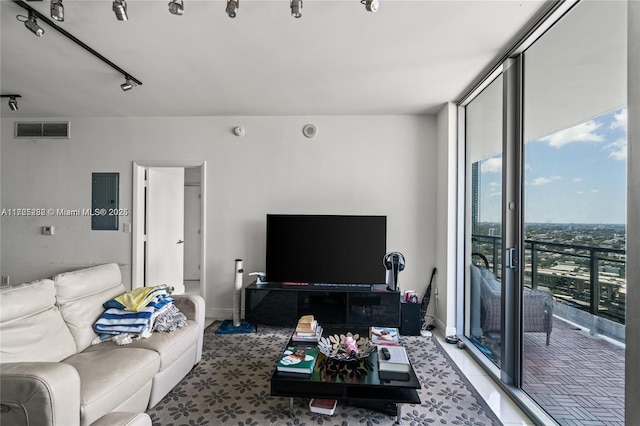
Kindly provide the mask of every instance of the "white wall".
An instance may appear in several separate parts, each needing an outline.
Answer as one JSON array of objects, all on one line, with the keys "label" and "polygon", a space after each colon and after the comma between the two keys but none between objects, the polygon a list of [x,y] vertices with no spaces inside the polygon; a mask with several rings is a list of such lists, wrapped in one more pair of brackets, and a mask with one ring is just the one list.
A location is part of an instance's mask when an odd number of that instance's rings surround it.
[{"label": "white wall", "polygon": [[626,350],[625,377],[626,395],[625,414],[626,424],[637,424],[640,414],[640,380],[640,366],[636,361],[640,352],[640,340],[637,333],[640,328],[640,246],[640,180],[640,120],[636,119],[640,116],[640,1],[628,1],[628,12],[628,116],[633,118],[628,121],[628,140],[627,225],[627,284],[626,319]]},{"label": "white wall", "polygon": [[[408,263],[399,280],[401,289],[414,289],[422,294],[435,261],[436,197],[436,124],[433,116],[322,117],[203,117],[181,118],[71,118],[71,139],[43,141],[12,140],[12,120],[2,119],[2,208],[90,208],[91,172],[120,172],[120,208],[131,208],[132,190],[132,161],[207,160],[207,307],[208,315],[220,318],[231,316],[234,259],[243,258],[245,271],[264,270],[265,218],[266,213],[383,214],[388,216],[388,249],[402,251]],[[119,262],[122,266],[125,285],[130,286],[131,234],[120,231],[91,231],[89,217],[4,217],[2,221],[2,275],[10,275],[13,283],[49,276],[58,272],[105,262]],[[309,140],[302,135],[302,126],[314,122],[318,127],[318,136]],[[39,235],[41,225],[54,225],[57,232],[52,236]],[[232,134],[232,128],[238,125],[246,127],[246,134],[239,138]]]}]

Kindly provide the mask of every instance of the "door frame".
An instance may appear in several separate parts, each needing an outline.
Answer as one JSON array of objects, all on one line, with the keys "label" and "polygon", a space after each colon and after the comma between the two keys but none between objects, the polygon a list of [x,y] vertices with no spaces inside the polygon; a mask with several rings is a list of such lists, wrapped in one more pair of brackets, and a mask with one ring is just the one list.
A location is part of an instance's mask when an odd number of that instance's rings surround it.
[{"label": "door frame", "polygon": [[206,160],[182,160],[150,161],[142,160],[132,162],[133,176],[132,215],[132,274],[131,278],[132,290],[144,286],[144,253],[145,193],[144,189],[145,185],[145,169],[152,167],[180,167],[185,168],[200,167],[201,175],[201,210],[200,227],[201,231],[200,248],[200,295],[206,300],[206,236],[206,181]]}]

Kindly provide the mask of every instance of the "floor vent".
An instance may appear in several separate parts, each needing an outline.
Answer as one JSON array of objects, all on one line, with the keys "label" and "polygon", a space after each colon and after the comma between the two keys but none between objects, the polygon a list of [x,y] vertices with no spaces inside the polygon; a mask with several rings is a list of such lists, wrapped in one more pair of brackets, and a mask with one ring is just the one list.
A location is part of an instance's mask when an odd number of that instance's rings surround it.
[{"label": "floor vent", "polygon": [[41,139],[70,139],[70,122],[15,122],[15,138],[25,138],[32,139],[36,138]]}]

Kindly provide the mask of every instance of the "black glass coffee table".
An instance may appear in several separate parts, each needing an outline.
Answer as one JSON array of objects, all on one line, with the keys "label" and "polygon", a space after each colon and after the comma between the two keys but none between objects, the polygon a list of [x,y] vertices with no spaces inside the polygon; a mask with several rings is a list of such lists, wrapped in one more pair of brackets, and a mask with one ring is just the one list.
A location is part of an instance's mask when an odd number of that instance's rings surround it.
[{"label": "black glass coffee table", "polygon": [[[290,397],[290,414],[293,415],[293,398],[313,398],[346,400],[356,405],[384,412],[389,415],[396,416],[396,422],[400,423],[402,403],[421,404],[417,391],[422,387],[412,367],[409,372],[409,380],[384,380],[379,377],[377,351],[373,351],[365,360],[349,362],[336,361],[319,354],[313,373],[309,375],[279,372],[275,368],[271,378],[271,396]],[[311,346],[307,343],[294,342],[290,340],[286,346]]]}]

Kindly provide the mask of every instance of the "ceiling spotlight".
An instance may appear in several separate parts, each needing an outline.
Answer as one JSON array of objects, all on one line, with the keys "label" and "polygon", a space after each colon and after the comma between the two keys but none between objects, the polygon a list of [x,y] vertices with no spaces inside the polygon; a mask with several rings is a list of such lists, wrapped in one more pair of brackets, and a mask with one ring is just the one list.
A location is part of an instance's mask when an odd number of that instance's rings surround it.
[{"label": "ceiling spotlight", "polygon": [[120,86],[123,91],[128,91],[132,89],[132,88],[136,86],[136,84],[129,76],[125,76],[126,82],[120,85]]},{"label": "ceiling spotlight", "polygon": [[379,6],[379,0],[361,0],[361,3],[365,5],[366,10],[370,12],[375,12],[378,10]]},{"label": "ceiling spotlight", "polygon": [[169,12],[174,15],[183,15],[184,13],[184,8],[183,1],[181,0],[171,0],[169,4],[168,5]]},{"label": "ceiling spotlight", "polygon": [[227,15],[231,18],[235,18],[237,14],[237,9],[239,9],[239,0],[228,0],[227,2],[226,11]]},{"label": "ceiling spotlight", "polygon": [[9,108],[13,111],[17,111],[18,110],[18,106],[17,99],[15,98],[19,98],[22,96],[18,94],[3,94],[1,95],[0,96],[2,98],[9,98],[8,103]]},{"label": "ceiling spotlight", "polygon": [[62,1],[63,0],[51,0],[50,11],[50,13],[51,17],[57,21],[62,22],[64,21],[64,7]]},{"label": "ceiling spotlight", "polygon": [[301,10],[303,6],[302,4],[302,0],[291,0],[291,15],[295,18],[300,18],[302,15]]},{"label": "ceiling spotlight", "polygon": [[127,11],[127,5],[126,0],[114,0],[113,3],[112,8],[115,14],[117,19],[120,21],[126,21],[128,20]]},{"label": "ceiling spotlight", "polygon": [[17,101],[15,96],[11,96],[9,99],[8,104],[10,108],[12,111],[16,111],[18,110],[18,106]]},{"label": "ceiling spotlight", "polygon": [[27,18],[23,21],[24,23],[26,28],[28,29],[34,34],[39,37],[43,36],[45,31],[44,30],[41,26],[39,26],[36,20],[31,11],[30,10],[28,18],[23,16],[24,15],[18,15],[17,18],[21,17],[23,18]]}]

